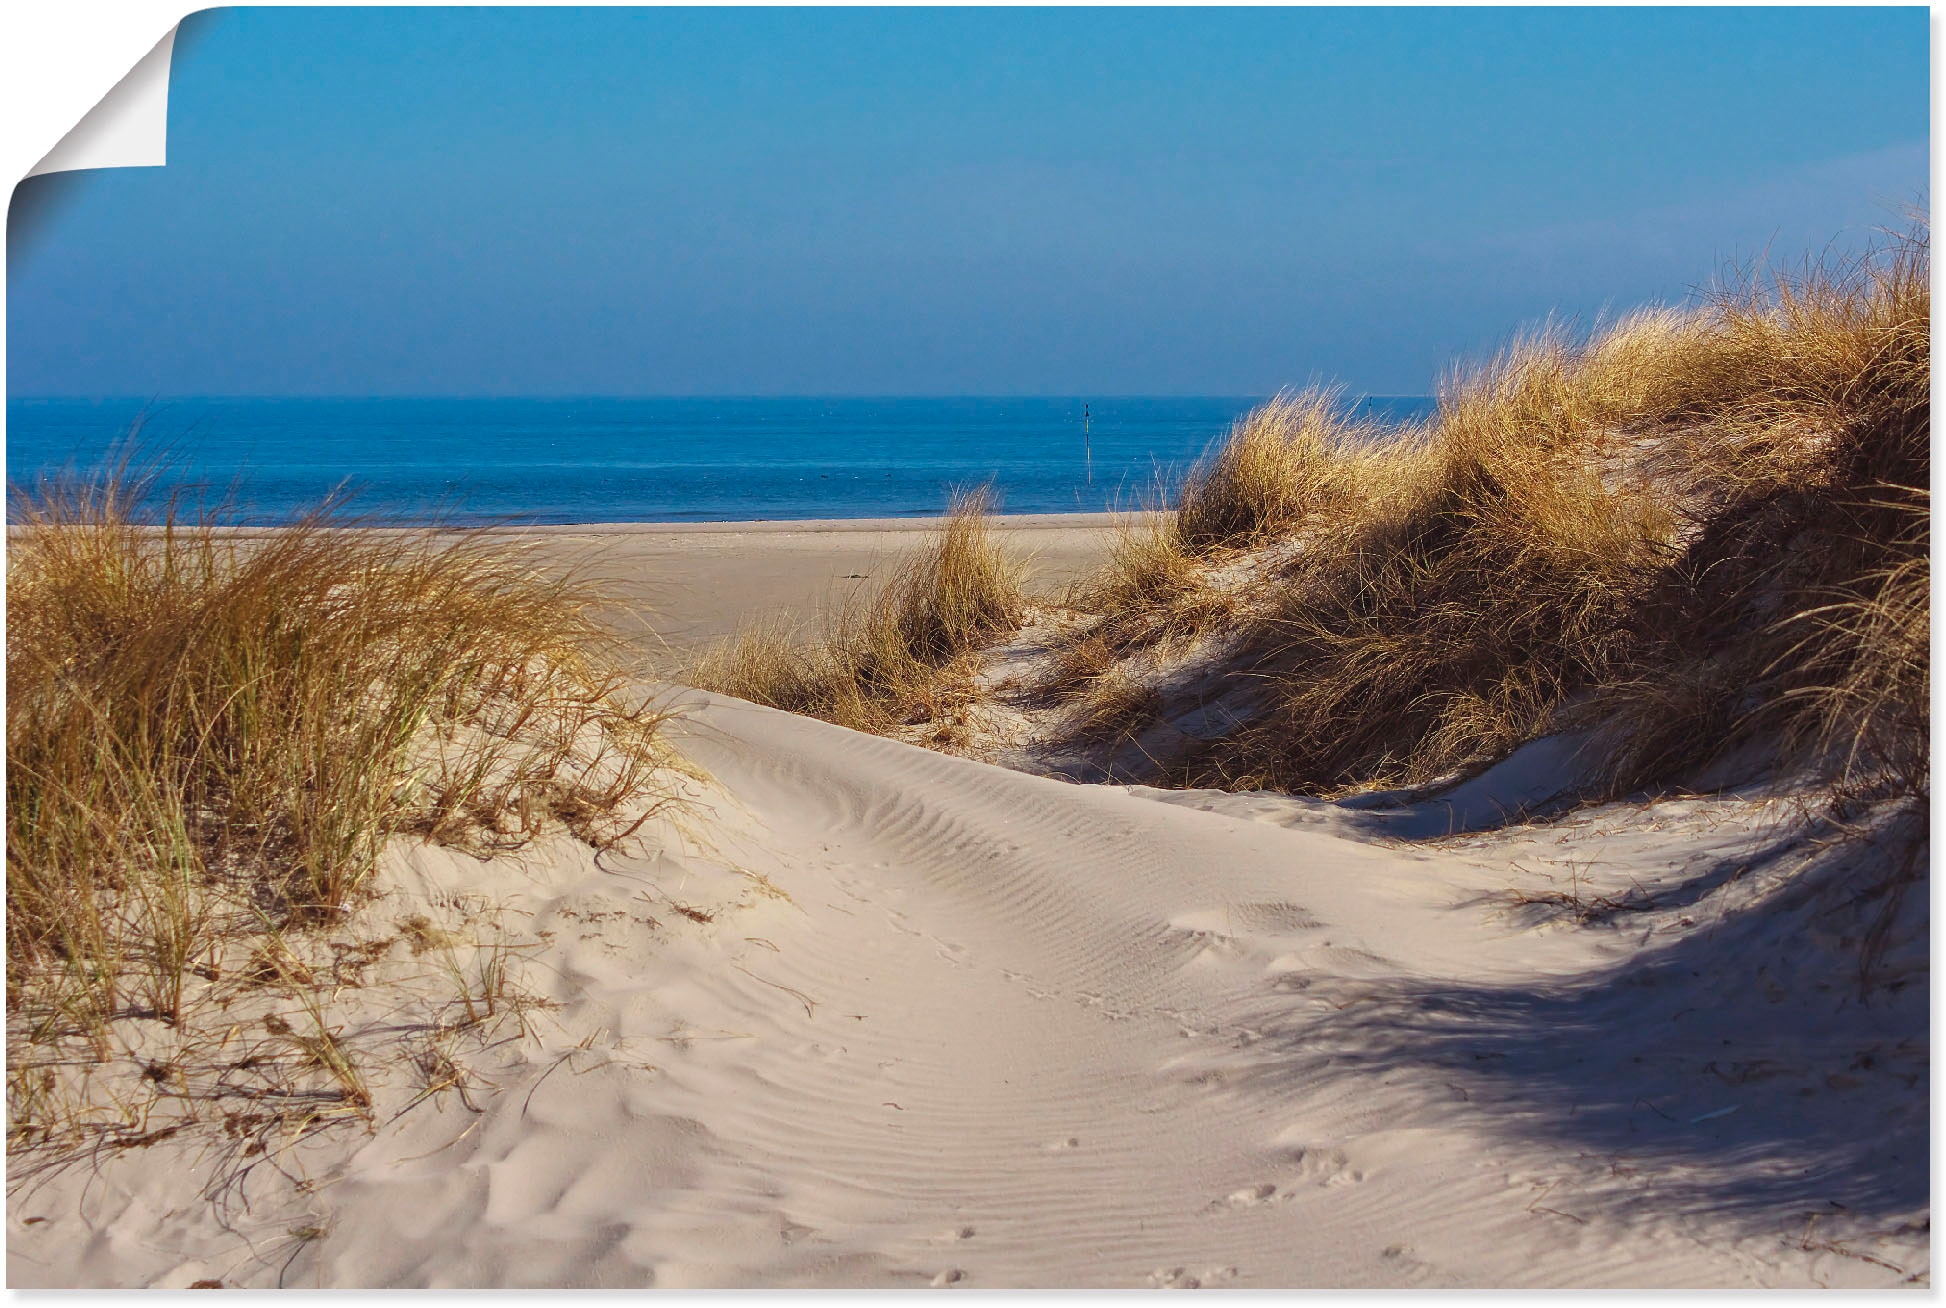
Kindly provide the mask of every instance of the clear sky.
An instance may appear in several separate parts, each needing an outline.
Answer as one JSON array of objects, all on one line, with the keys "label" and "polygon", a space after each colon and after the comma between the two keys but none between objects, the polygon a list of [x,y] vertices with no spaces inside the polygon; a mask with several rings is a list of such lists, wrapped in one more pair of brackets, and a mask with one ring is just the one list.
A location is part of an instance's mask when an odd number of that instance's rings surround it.
[{"label": "clear sky", "polygon": [[1255,394],[1323,378],[1375,395],[1425,393],[1454,356],[1476,356],[1549,313],[1579,318],[1694,292],[1735,261],[1847,244],[1928,193],[1929,41],[1926,9],[1629,9],[1559,10],[225,9],[187,19],[175,49],[167,167],[58,175],[22,184],[9,219],[8,391],[18,395]]}]

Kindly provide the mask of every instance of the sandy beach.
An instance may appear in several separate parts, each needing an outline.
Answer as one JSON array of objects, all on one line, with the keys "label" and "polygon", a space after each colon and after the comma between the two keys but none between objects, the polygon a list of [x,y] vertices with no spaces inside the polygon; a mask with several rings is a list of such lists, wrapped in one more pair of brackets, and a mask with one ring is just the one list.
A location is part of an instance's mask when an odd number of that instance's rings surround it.
[{"label": "sandy beach", "polygon": [[[549,564],[580,564],[620,606],[636,615],[621,626],[640,633],[649,651],[680,657],[735,631],[742,622],[764,615],[814,626],[822,614],[837,610],[876,578],[885,564],[911,549],[938,528],[936,519],[893,518],[669,524],[609,524],[511,529],[503,534]],[[999,516],[994,532],[1010,555],[1028,560],[1031,583],[1053,591],[1098,566],[1106,555],[1114,527],[1130,515],[1081,513]]]}]

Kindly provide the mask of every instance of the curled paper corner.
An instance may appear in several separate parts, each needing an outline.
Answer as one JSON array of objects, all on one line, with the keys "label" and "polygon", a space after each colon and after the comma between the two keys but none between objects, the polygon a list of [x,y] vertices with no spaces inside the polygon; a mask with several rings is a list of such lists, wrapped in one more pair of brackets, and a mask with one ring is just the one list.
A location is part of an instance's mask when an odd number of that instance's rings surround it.
[{"label": "curled paper corner", "polygon": [[156,45],[27,173],[28,177],[63,171],[117,167],[158,167],[166,164],[168,90],[172,55],[178,27],[172,26]]}]

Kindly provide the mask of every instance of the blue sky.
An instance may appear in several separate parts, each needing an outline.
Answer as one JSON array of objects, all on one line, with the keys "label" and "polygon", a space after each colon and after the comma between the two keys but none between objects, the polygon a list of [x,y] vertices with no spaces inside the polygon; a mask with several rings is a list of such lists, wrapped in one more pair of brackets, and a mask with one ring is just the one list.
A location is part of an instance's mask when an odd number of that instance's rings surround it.
[{"label": "blue sky", "polygon": [[1256,394],[1321,378],[1374,394],[1426,393],[1451,359],[1486,353],[1521,325],[1684,297],[1738,261],[1851,244],[1928,192],[1928,14],[1924,8],[1635,10],[1007,10],[225,9],[186,20],[172,76],[168,166],[35,178],[16,191],[9,242],[8,390],[11,395]]}]

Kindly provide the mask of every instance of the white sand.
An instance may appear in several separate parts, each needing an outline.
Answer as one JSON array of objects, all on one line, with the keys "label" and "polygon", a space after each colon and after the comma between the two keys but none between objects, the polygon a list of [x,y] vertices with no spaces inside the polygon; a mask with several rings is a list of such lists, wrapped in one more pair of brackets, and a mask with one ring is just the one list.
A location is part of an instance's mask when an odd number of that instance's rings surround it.
[{"label": "white sand", "polygon": [[[1767,846],[1761,804],[1696,800],[1430,845],[1375,839],[1366,816],[1307,801],[1068,786],[708,696],[690,695],[680,743],[716,780],[688,823],[708,848],[663,825],[640,853],[596,860],[566,839],[490,861],[402,845],[371,923],[480,896],[523,942],[519,984],[555,1004],[455,1050],[470,1086],[421,1099],[407,1052],[423,1034],[396,994],[439,977],[344,991],[334,1002],[377,1099],[372,1126],[340,1126],[252,1171],[195,1130],[22,1182],[8,1207],[9,1284],[318,1285],[1001,1286],[1886,1285],[1929,1274],[1925,905],[1903,916],[1876,999],[1855,1000],[1856,909]],[[1581,926],[1548,889],[1583,905],[1638,894],[1659,906]],[[384,966],[408,978],[412,962],[398,943]]]}]

